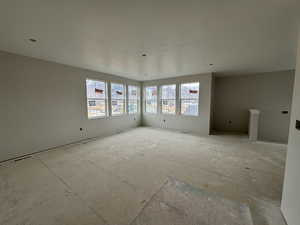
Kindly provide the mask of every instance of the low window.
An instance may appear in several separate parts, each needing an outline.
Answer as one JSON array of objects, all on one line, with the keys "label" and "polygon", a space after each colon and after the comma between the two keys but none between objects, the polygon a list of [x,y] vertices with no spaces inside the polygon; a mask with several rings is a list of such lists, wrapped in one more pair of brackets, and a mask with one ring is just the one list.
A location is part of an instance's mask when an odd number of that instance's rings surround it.
[{"label": "low window", "polygon": [[199,82],[194,82],[196,83],[187,83],[181,84],[180,91],[180,102],[181,114],[183,115],[198,116],[199,112],[198,113],[199,109]]},{"label": "low window", "polygon": [[86,82],[87,103],[88,117],[88,118],[92,118],[103,117],[107,115],[107,94],[106,83],[102,81],[93,80],[87,79]]},{"label": "low window", "polygon": [[150,87],[146,87],[145,90],[145,112],[148,113],[157,113],[157,88],[156,86],[152,86]]},{"label": "low window", "polygon": [[172,85],[165,85],[161,86],[161,112],[164,114],[175,114],[176,112],[176,85],[174,84]]},{"label": "low window", "polygon": [[136,114],[138,112],[139,98],[139,88],[137,86],[133,86],[129,85],[128,88],[128,113],[131,114]]},{"label": "low window", "polygon": [[125,113],[125,92],[124,86],[123,84],[111,83],[111,111],[112,115],[121,115]]}]

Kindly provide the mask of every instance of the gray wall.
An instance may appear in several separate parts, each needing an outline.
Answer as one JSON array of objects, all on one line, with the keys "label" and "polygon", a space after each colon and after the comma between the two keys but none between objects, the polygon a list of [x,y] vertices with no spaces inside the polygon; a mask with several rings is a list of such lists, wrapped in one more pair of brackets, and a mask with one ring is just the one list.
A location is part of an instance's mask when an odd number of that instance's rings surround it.
[{"label": "gray wall", "polygon": [[[140,115],[132,116],[127,115],[116,117],[88,120],[87,115],[85,85],[85,78],[103,79],[109,81],[114,81],[140,85],[140,83],[114,76],[72,67],[7,53],[0,51],[0,122],[1,126],[0,135],[0,161],[30,153],[92,137],[109,135],[129,128],[138,126],[140,123]],[[81,126],[84,131],[79,131]]]},{"label": "gray wall", "polygon": [[300,119],[300,36],[299,34],[298,49],[298,54],[297,63],[296,76],[294,90],[294,94],[292,106],[292,114],[291,119],[289,140],[288,147],[286,168],[283,194],[282,205],[282,210],[288,224],[289,225],[298,225],[300,220],[300,196],[299,192],[300,188],[300,131],[295,129],[295,121]]},{"label": "gray wall", "polygon": [[294,71],[283,71],[281,72],[276,72],[253,75],[249,75],[217,77],[215,79],[214,112],[214,123],[213,128],[217,131],[223,131],[242,132],[247,133],[248,129],[249,116],[248,109],[254,108],[261,110],[259,125],[259,139],[261,140],[287,143],[290,119],[290,114],[282,114],[282,111],[286,110],[290,112],[293,91]]},{"label": "gray wall", "polygon": [[158,86],[165,84],[176,84],[178,85],[183,82],[193,82],[200,81],[200,93],[199,100],[200,104],[199,111],[199,116],[168,115],[163,114],[159,113],[157,114],[153,114],[143,113],[143,125],[148,126],[170,129],[180,131],[193,133],[203,135],[208,135],[210,130],[211,101],[212,74],[203,74],[199,75],[195,75],[158,80],[143,82],[143,87],[156,85]]},{"label": "gray wall", "polygon": [[213,134],[214,119],[214,115],[215,99],[215,75],[213,74],[212,76],[211,91],[210,90],[211,94],[211,99],[210,112],[211,110],[210,117],[210,134]]}]

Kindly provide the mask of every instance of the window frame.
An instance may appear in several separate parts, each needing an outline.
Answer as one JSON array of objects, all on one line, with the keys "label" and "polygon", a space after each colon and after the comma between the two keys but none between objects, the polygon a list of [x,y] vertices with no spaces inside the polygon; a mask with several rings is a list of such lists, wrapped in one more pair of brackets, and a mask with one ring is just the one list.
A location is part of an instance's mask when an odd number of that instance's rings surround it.
[{"label": "window frame", "polygon": [[[199,117],[200,115],[200,81],[191,81],[189,82],[183,82],[179,84],[179,113],[181,116],[194,117]],[[197,106],[197,115],[193,115],[183,114],[182,109],[182,100],[196,100],[192,98],[182,98],[182,85],[187,84],[191,84],[193,83],[198,83],[198,89]]]},{"label": "window frame", "polygon": [[[137,115],[140,111],[140,87],[137,85],[128,84],[127,87],[127,114],[130,115]],[[131,104],[129,104],[131,100],[136,100],[137,107],[137,111],[132,113],[129,112],[129,105]],[[129,87],[135,87],[137,92],[136,99],[130,99],[129,96],[130,96]]]},{"label": "window frame", "polygon": [[[126,109],[127,109],[126,101],[127,97],[126,85],[124,83],[118,82],[110,82],[110,94],[109,92],[110,96],[110,116],[115,117],[122,116],[126,115],[127,111]],[[115,98],[117,99],[113,98],[112,93],[112,86],[113,84],[122,85],[123,87],[124,92],[123,95],[124,96],[123,99]],[[123,100],[123,113],[119,114],[113,114],[113,108],[112,101],[115,100]]]},{"label": "window frame", "polygon": [[[164,84],[160,86],[160,96],[159,101],[160,113],[163,115],[176,115],[177,113],[177,93],[176,95],[177,89],[177,84],[175,83],[171,84]],[[171,113],[163,112],[163,108],[162,104],[163,100],[173,100],[175,103],[175,109],[174,113]],[[163,91],[162,91],[164,86],[175,86],[174,92],[175,94],[175,98],[173,99],[167,99],[163,98]]]},{"label": "window frame", "polygon": [[[144,110],[143,110],[145,114],[149,114],[154,115],[158,114],[158,110],[159,106],[158,102],[159,98],[159,92],[158,94],[159,87],[156,85],[148,85],[150,86],[145,86],[143,92],[144,102],[143,100],[144,106]],[[152,88],[150,87],[155,87],[156,89],[156,111],[154,112],[147,112],[147,106],[146,102],[147,100],[146,89],[148,88]]]},{"label": "window frame", "polygon": [[[86,113],[88,120],[100,119],[105,118],[109,116],[108,103],[108,82],[106,80],[102,80],[98,79],[90,78],[87,77],[85,80],[85,85],[86,103]],[[93,81],[99,82],[103,82],[105,86],[105,91],[104,89],[105,94],[105,98],[90,98],[88,97],[87,88],[87,82],[88,80]],[[99,116],[89,117],[89,110],[88,106],[89,102],[89,99],[95,100],[104,100],[105,102],[105,115],[103,116]]]}]

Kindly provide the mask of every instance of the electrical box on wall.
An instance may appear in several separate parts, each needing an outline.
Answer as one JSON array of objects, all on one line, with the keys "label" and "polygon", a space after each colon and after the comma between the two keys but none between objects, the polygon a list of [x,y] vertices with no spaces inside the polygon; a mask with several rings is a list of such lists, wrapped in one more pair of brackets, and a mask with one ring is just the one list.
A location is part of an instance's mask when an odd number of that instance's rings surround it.
[{"label": "electrical box on wall", "polygon": [[296,129],[299,130],[300,130],[300,121],[298,120],[296,120]]}]

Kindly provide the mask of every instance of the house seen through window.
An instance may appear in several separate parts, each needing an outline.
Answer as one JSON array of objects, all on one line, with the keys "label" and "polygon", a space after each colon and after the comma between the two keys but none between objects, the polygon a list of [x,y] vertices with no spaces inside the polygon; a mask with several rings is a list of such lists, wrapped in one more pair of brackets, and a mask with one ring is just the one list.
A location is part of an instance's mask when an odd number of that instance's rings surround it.
[{"label": "house seen through window", "polygon": [[174,85],[165,85],[161,86],[161,112],[164,114],[175,114],[176,112],[176,84],[172,84]]},{"label": "house seen through window", "polygon": [[129,85],[128,88],[128,113],[130,114],[134,114],[138,112],[139,98],[139,88],[137,86],[133,86]]},{"label": "house seen through window", "polygon": [[87,79],[86,82],[87,105],[88,117],[88,118],[92,118],[103,117],[107,115],[107,100],[106,83],[102,81],[93,80]]},{"label": "house seen through window", "polygon": [[111,111],[112,115],[121,115],[125,113],[125,101],[126,103],[125,94],[125,88],[124,84],[112,83],[111,84]]},{"label": "house seen through window", "polygon": [[156,86],[152,86],[150,87],[146,87],[145,90],[145,112],[148,113],[157,113],[157,88]]},{"label": "house seen through window", "polygon": [[199,114],[199,86],[200,86],[199,82],[196,82],[192,83],[185,83],[181,84],[180,89],[180,98],[181,114],[183,115],[198,116]]}]

